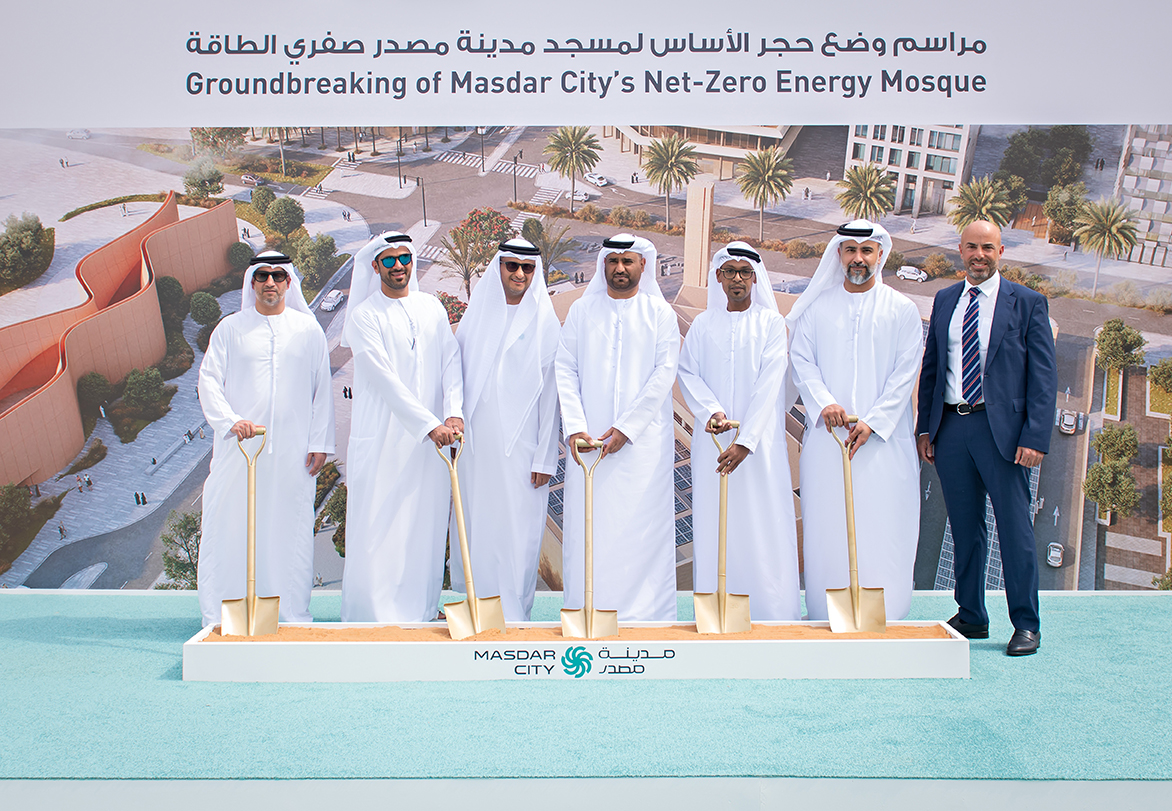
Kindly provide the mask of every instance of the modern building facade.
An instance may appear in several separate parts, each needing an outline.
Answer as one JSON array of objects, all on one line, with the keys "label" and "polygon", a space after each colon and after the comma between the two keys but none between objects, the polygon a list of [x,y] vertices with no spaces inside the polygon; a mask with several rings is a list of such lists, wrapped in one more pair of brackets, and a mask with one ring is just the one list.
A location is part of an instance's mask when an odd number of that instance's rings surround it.
[{"label": "modern building facade", "polygon": [[942,214],[951,208],[947,200],[955,195],[957,187],[970,179],[980,125],[940,125],[856,124],[851,126],[846,155],[846,168],[874,164],[884,167],[896,181],[894,214],[910,214],[913,218],[925,214]]},{"label": "modern building facade", "polygon": [[653,141],[673,135],[681,135],[693,148],[702,173],[710,174],[721,180],[734,179],[735,168],[750,152],[775,147],[786,153],[796,138],[802,127],[784,125],[705,128],[674,126],[626,125],[607,126],[602,127],[604,138],[618,139],[620,151],[638,154]]},{"label": "modern building facade", "polygon": [[1128,207],[1136,220],[1139,241],[1129,257],[1132,261],[1150,264],[1165,264],[1169,247],[1172,243],[1172,125],[1128,125],[1113,194]]}]

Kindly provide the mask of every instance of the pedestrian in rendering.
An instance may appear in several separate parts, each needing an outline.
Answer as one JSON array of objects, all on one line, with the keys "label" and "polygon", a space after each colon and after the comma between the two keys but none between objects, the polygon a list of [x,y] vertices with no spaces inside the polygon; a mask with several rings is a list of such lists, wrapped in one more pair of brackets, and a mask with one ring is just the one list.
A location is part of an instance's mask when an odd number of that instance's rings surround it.
[{"label": "pedestrian in rendering", "polygon": [[134,498],[135,500],[136,506],[141,506],[141,501],[139,495],[140,494],[136,491],[134,494]]},{"label": "pedestrian in rendering", "polygon": [[1009,614],[1015,630],[1005,652],[1011,656],[1032,655],[1040,646],[1037,552],[1030,514],[1029,469],[1038,466],[1049,449],[1057,390],[1055,347],[1045,296],[1001,277],[998,265],[1003,252],[1000,229],[989,221],[976,221],[962,231],[959,249],[967,278],[938,292],[933,303],[919,385],[917,444],[921,460],[937,465],[955,544],[955,597],[959,611],[947,622],[968,639],[988,638],[988,616],[985,606],[985,571],[987,544],[985,497],[989,495],[996,520]]}]

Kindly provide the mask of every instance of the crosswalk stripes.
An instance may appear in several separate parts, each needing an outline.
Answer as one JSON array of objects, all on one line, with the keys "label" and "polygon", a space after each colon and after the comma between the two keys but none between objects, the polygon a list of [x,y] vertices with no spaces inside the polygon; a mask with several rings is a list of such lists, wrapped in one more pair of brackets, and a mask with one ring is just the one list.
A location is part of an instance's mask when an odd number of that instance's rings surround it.
[{"label": "crosswalk stripes", "polygon": [[555,203],[560,197],[563,191],[555,188],[540,188],[528,202],[538,205]]},{"label": "crosswalk stripes", "polygon": [[318,192],[316,187],[310,187],[300,196],[320,200],[328,198],[329,191]]},{"label": "crosswalk stripes", "polygon": [[[532,165],[518,163],[516,169],[516,174],[518,177],[533,178],[539,174],[539,167]],[[492,171],[505,174],[512,174],[514,165],[511,161],[499,161],[492,167]]]},{"label": "crosswalk stripes", "polygon": [[525,221],[531,219],[540,219],[541,215],[529,212],[521,212],[510,222],[510,226],[514,233],[521,233]]},{"label": "crosswalk stripes", "polygon": [[468,166],[474,166],[479,167],[482,163],[482,159],[480,155],[475,153],[467,153],[449,150],[437,153],[433,156],[434,160]]},{"label": "crosswalk stripes", "polygon": [[433,261],[438,261],[444,257],[447,252],[442,246],[436,245],[425,245],[418,252],[421,257]]}]

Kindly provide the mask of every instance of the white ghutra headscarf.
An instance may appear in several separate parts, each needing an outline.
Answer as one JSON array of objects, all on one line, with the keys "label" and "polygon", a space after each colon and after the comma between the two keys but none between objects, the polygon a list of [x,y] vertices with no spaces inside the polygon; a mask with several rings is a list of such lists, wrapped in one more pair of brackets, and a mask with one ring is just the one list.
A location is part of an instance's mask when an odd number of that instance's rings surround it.
[{"label": "white ghutra headscarf", "polygon": [[241,311],[255,309],[257,299],[253,286],[253,273],[257,270],[265,267],[275,270],[286,270],[289,274],[289,286],[284,299],[286,306],[312,316],[301,289],[301,280],[289,257],[276,251],[265,251],[253,257],[243,279]]},{"label": "white ghutra headscarf", "polygon": [[345,328],[348,324],[349,315],[355,307],[371,295],[381,289],[381,274],[372,265],[378,255],[389,248],[404,246],[408,248],[413,258],[411,274],[408,285],[409,292],[419,292],[418,278],[419,270],[417,266],[418,256],[409,235],[398,232],[383,232],[369,241],[355,256],[351,276],[351,283],[346,312],[347,323],[343,325],[341,345],[349,347]]},{"label": "white ghutra headscarf", "polygon": [[642,255],[646,261],[639,285],[639,291],[663,298],[657,282],[658,265],[656,248],[649,240],[627,234],[620,234],[605,240],[596,260],[596,272],[585,289],[583,297],[607,294],[607,284],[605,276],[605,258],[611,254],[633,251]]}]

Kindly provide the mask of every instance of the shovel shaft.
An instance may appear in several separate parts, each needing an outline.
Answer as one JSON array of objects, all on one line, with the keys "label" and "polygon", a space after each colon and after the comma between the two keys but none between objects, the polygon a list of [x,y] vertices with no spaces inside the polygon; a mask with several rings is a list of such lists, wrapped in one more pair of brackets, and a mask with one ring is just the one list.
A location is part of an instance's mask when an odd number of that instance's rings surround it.
[{"label": "shovel shaft", "polygon": [[[856,626],[861,625],[861,604],[859,586],[853,492],[853,484],[850,454],[850,450],[833,429],[831,432],[842,451],[844,484],[845,509],[848,551],[850,591]],[[858,416],[847,416],[848,424],[858,423]]]},{"label": "shovel shaft", "polygon": [[[726,573],[727,567],[727,522],[728,500],[728,474],[720,474],[719,479],[718,569],[717,586],[719,611],[722,621],[726,613],[727,597]],[[728,426],[735,429],[735,434],[728,447],[734,444],[739,436],[740,421],[725,421]],[[716,434],[712,433],[712,438],[718,449],[718,455],[724,453],[726,446],[722,446]]]},{"label": "shovel shaft", "polygon": [[266,429],[262,426],[257,426],[254,431],[263,437],[262,442],[255,455],[250,457],[243,447],[242,443],[238,443],[247,465],[247,475],[246,540],[247,544],[246,559],[246,593],[245,602],[248,636],[255,635],[257,607],[255,580],[256,580],[256,463],[267,441]]},{"label": "shovel shaft", "polygon": [[453,510],[455,515],[468,604],[474,626],[477,632],[481,631],[477,610],[476,596],[472,570],[469,545],[467,539],[466,527],[458,476],[457,464],[463,448],[463,435],[456,435],[460,444],[453,458],[449,458],[444,449],[437,446],[437,451],[448,467],[453,501]]},{"label": "shovel shaft", "polygon": [[593,477],[594,469],[601,460],[601,456],[590,466],[585,465],[578,452],[581,448],[600,448],[605,444],[600,441],[588,442],[579,438],[574,448],[570,449],[577,463],[582,467],[584,476],[584,498],[585,502],[584,537],[585,576],[584,581],[584,605],[588,624],[593,613],[594,605],[593,572]]}]

